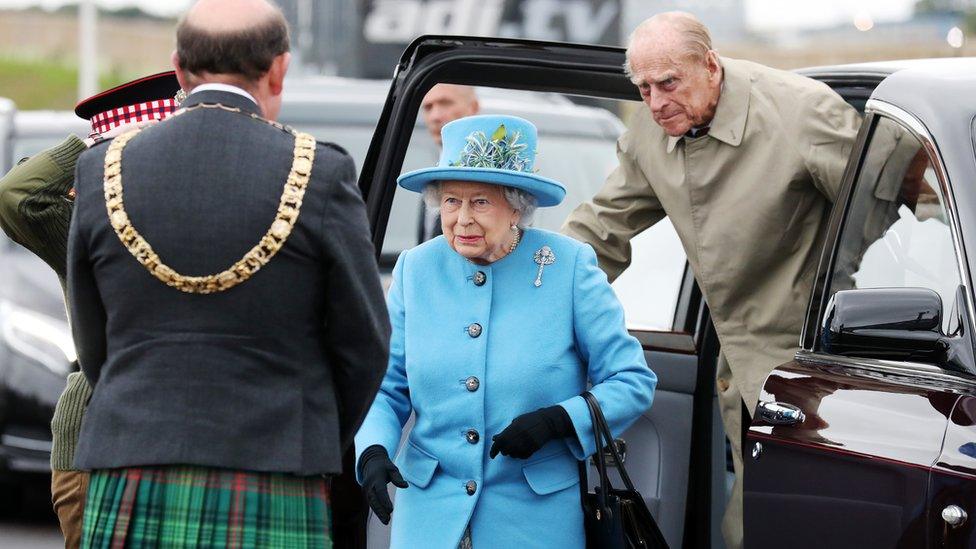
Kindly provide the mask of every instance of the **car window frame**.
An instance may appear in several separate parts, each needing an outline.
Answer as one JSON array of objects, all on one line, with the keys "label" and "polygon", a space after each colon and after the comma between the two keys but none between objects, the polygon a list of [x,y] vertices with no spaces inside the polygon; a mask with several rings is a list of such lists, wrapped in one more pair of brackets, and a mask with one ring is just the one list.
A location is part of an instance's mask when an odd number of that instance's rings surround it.
[{"label": "car window frame", "polygon": [[[874,134],[881,120],[889,120],[899,125],[920,142],[936,176],[944,201],[959,278],[965,291],[968,325],[963,333],[970,345],[974,344],[973,334],[976,323],[971,272],[961,237],[962,233],[957,205],[948,173],[938,145],[922,121],[910,113],[890,103],[871,98],[866,104],[865,117],[852,154],[857,156],[857,161],[849,163],[844,179],[843,190],[838,199],[828,233],[829,238],[817,277],[817,281],[801,339],[801,349],[796,356],[799,360],[831,363],[842,366],[914,373],[930,378],[947,376],[957,380],[960,372],[944,369],[934,364],[833,355],[822,350],[823,323],[830,297],[830,285],[842,239],[844,225],[849,215],[856,189],[856,184],[871,146]],[[943,313],[951,309],[952,304],[943,304]],[[976,371],[976,364],[969,364],[970,371]]]}]

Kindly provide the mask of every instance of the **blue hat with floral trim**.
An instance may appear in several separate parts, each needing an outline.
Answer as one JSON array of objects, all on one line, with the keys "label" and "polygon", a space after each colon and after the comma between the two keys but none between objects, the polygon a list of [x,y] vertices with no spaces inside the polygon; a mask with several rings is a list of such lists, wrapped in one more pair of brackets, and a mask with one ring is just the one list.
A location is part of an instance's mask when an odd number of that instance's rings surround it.
[{"label": "blue hat with floral trim", "polygon": [[565,198],[566,192],[562,184],[534,173],[537,142],[537,129],[530,121],[514,116],[490,115],[477,115],[459,119],[446,124],[441,131],[443,149],[437,166],[413,171],[402,175],[398,179],[398,185],[415,192],[421,192],[428,183],[447,180],[467,181],[501,185],[520,189],[534,196],[541,207],[558,205]]}]

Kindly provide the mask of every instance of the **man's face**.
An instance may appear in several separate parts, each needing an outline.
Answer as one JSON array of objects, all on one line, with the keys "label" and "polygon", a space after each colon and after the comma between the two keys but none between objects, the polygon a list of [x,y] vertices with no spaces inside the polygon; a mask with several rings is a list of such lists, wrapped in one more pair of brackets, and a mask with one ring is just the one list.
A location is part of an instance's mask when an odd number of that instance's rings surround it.
[{"label": "man's face", "polygon": [[436,143],[441,146],[441,129],[445,124],[460,118],[477,114],[479,109],[477,99],[472,89],[468,87],[450,84],[436,84],[425,96],[421,105],[421,111],[428,130]]},{"label": "man's face", "polygon": [[655,121],[669,136],[681,136],[692,128],[708,124],[714,116],[720,93],[722,74],[717,57],[712,51],[704,61],[674,52],[673,48],[662,47],[660,43],[645,43],[634,43],[631,50],[632,81],[638,88]]}]

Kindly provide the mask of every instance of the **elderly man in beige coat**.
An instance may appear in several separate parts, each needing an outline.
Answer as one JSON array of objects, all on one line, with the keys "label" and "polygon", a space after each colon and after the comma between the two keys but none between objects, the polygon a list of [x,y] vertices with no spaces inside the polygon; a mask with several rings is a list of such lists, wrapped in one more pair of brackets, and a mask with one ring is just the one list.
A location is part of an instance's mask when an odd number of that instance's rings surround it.
[{"label": "elderly man in beige coat", "polygon": [[618,144],[619,165],[593,200],[580,206],[566,222],[563,231],[594,246],[601,266],[612,280],[628,267],[631,257],[630,239],[666,216],[673,222],[709,308],[722,348],[716,380],[723,422],[733,450],[736,481],[722,526],[727,547],[742,546],[742,407],[753,413],[763,381],[772,368],[794,358],[827,223],[860,122],[859,114],[826,85],[804,77],[750,62],[719,57],[712,48],[708,29],[688,13],[662,13],[642,23],[633,33],[627,51],[627,68],[647,107],[636,113]]}]

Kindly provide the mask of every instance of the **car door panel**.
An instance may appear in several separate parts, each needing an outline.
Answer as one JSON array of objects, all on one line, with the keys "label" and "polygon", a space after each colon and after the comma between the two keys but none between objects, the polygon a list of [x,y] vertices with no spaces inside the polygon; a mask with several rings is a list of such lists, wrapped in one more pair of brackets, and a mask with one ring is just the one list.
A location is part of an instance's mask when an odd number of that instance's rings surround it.
[{"label": "car door panel", "polygon": [[[637,489],[642,495],[671,547],[678,547],[682,545],[691,443],[693,402],[698,359],[691,336],[683,334],[639,332],[635,334],[644,343],[646,361],[659,378],[652,406],[619,438],[624,440],[627,448],[625,466]],[[655,346],[655,336],[659,337],[664,346],[684,346],[684,351],[663,350]],[[611,483],[616,487],[624,487],[615,468],[611,468]],[[597,478],[596,470],[590,461],[589,486],[595,486]]]},{"label": "car door panel", "polygon": [[747,544],[758,546],[790,540],[794,547],[924,547],[929,471],[938,458],[947,420],[958,395],[953,388],[919,378],[916,373],[857,368],[857,363],[831,364],[812,354],[776,369],[767,379],[760,397],[760,405],[773,402],[794,406],[804,412],[802,422],[792,425],[774,425],[757,415],[748,434],[746,451],[747,467],[745,492]]}]

